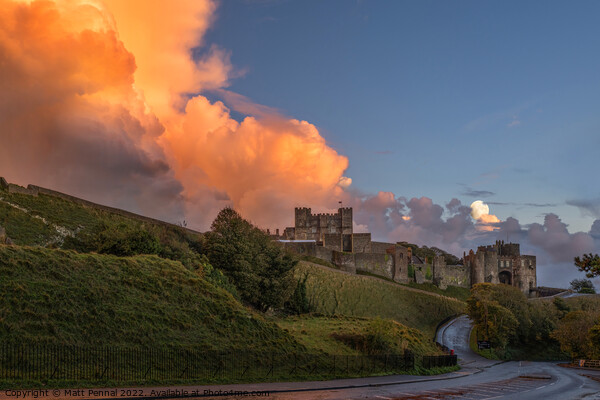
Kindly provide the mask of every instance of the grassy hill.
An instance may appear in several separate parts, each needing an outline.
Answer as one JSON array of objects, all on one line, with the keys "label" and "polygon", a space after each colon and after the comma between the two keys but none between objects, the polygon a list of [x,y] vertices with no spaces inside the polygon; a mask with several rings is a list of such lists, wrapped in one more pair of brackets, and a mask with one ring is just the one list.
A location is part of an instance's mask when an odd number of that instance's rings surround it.
[{"label": "grassy hill", "polygon": [[105,345],[129,347],[169,347],[192,346],[205,349],[246,348],[269,351],[275,348],[283,352],[300,351],[305,350],[292,337],[257,313],[243,306],[226,291],[211,284],[202,278],[202,271],[192,272],[179,263],[154,256],[119,257],[111,255],[82,254],[72,251],[11,246],[0,246],[0,336],[3,341],[25,341],[31,343],[82,345]]},{"label": "grassy hill", "polygon": [[438,323],[449,316],[464,312],[465,303],[457,299],[416,290],[394,283],[368,276],[352,275],[307,262],[302,260],[297,267],[296,274],[300,277],[308,273],[307,286],[307,292],[311,305],[315,311],[327,315],[341,315],[355,317],[376,317],[392,319],[409,327],[418,329],[426,335],[432,338]]},{"label": "grassy hill", "polygon": [[[462,311],[464,303],[455,299],[414,290],[375,278],[345,274],[302,261],[294,271],[298,277],[308,273],[308,294],[316,314],[289,318],[279,313],[269,316],[258,312],[240,302],[235,290],[221,272],[211,267],[202,249],[202,235],[184,228],[76,201],[44,194],[33,196],[0,190],[0,224],[14,245],[0,245],[0,340],[4,343],[16,342],[43,345],[91,346],[129,349],[182,348],[222,351],[250,350],[260,353],[304,354],[317,353],[324,358],[316,364],[328,365],[327,353],[351,356],[385,352],[400,353],[409,348],[417,357],[438,352],[430,339],[437,323],[448,316]],[[310,372],[305,378],[319,378]]]},{"label": "grassy hill", "polygon": [[185,262],[197,247],[200,234],[178,226],[122,215],[100,207],[89,206],[54,196],[43,194],[33,196],[0,190],[0,226],[4,227],[7,235],[15,244],[23,246],[38,246],[55,248],[72,249],[81,252],[102,252],[102,245],[106,245],[107,237],[121,238],[134,233],[147,232],[160,243],[156,253],[163,258],[175,259]]}]

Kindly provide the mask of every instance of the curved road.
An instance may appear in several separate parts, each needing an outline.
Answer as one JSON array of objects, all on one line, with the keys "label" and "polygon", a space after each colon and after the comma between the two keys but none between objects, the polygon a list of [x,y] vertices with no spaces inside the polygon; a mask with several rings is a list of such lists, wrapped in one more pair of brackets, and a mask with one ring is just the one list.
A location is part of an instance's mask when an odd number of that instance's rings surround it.
[{"label": "curved road", "polygon": [[[199,393],[226,391],[269,391],[269,396],[249,396],[187,397],[192,398],[238,399],[259,397],[273,399],[308,400],[319,399],[330,400],[369,399],[452,399],[561,400],[591,399],[600,400],[600,371],[564,368],[550,362],[500,362],[486,359],[472,352],[467,344],[472,324],[464,315],[447,323],[439,329],[436,340],[454,350],[458,356],[461,371],[431,377],[402,375],[313,382],[290,382],[162,388],[137,388],[136,391],[144,391],[143,396],[136,399],[152,398],[151,390],[184,390]],[[58,396],[74,400],[90,399],[89,396]],[[15,398],[0,391],[0,400]],[[57,396],[47,397],[42,395],[43,399],[55,399]],[[99,396],[94,399],[109,398],[111,396]]]}]

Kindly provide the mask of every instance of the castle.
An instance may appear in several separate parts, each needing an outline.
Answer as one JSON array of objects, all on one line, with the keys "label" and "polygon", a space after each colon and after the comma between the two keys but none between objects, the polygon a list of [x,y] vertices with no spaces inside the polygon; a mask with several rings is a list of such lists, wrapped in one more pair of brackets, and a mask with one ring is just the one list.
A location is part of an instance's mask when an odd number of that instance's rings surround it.
[{"label": "castle", "polygon": [[402,283],[414,282],[421,283],[431,282],[443,289],[450,285],[469,288],[474,284],[483,282],[502,283],[517,287],[528,296],[533,296],[537,286],[536,277],[536,257],[531,255],[521,255],[519,244],[497,241],[492,245],[478,247],[476,253],[471,250],[463,255],[463,265],[446,265],[444,255],[439,255],[426,259],[421,259],[412,253],[412,249],[401,244],[371,241],[371,233],[353,233],[352,208],[339,208],[336,214],[312,214],[311,208],[295,208],[295,226],[286,228],[281,236],[278,229],[273,238],[280,241],[285,247],[297,253],[312,256],[329,262],[350,273],[368,273],[378,275]]}]

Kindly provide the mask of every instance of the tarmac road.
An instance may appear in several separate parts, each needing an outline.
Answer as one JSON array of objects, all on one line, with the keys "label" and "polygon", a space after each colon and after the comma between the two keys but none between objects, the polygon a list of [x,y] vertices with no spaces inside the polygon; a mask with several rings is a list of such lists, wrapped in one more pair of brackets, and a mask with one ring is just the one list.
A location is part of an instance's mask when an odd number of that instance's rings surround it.
[{"label": "tarmac road", "polygon": [[[210,390],[214,393],[236,391],[269,391],[268,395],[240,396],[187,396],[188,399],[270,399],[311,400],[315,399],[332,400],[373,399],[456,399],[559,400],[593,399],[600,400],[600,370],[588,370],[559,367],[557,363],[543,362],[500,362],[486,359],[472,352],[467,344],[471,328],[470,321],[463,316],[448,323],[440,328],[436,340],[454,350],[458,357],[462,370],[442,375],[429,377],[404,375],[311,382],[290,382],[208,386],[157,388],[136,388],[145,394],[130,399],[158,398],[151,395],[151,391],[172,390],[184,390],[203,394]],[[98,396],[84,396],[61,397],[73,400],[86,399],[114,399],[124,400],[128,397]],[[0,391],[0,400],[13,398]],[[39,396],[45,399],[56,398]]]}]

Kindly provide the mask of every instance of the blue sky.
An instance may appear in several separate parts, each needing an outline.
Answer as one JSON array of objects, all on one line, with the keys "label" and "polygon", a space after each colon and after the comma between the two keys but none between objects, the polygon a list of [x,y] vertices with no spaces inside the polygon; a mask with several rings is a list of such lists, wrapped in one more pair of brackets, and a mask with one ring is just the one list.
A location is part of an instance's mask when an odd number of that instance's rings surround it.
[{"label": "blue sky", "polygon": [[[341,201],[354,208],[355,229],[372,232],[374,240],[401,241],[440,247],[456,255],[499,239],[518,241],[524,253],[537,255],[539,284],[566,286],[571,279],[584,277],[573,266],[573,257],[589,252],[600,253],[600,192],[596,178],[600,137],[600,54],[599,1],[395,1],[223,0],[214,4],[209,0],[162,2],[104,0],[102,4],[81,0],[69,2],[5,3],[2,15],[13,22],[0,25],[0,85],[11,94],[0,105],[1,136],[0,171],[10,182],[39,185],[105,204],[206,231],[221,208],[231,206],[261,228],[280,229],[293,224],[293,207],[303,206],[332,213]],[[469,205],[477,199],[489,204],[489,215],[473,219]]]},{"label": "blue sky", "polygon": [[231,51],[231,61],[241,76],[232,80],[229,89],[262,104],[277,108],[284,114],[314,123],[331,146],[351,160],[346,175],[352,178],[354,187],[366,192],[389,191],[406,198],[428,196],[441,205],[456,197],[466,204],[483,199],[502,220],[513,215],[523,224],[542,221],[545,213],[557,213],[572,231],[587,231],[596,217],[566,203],[573,200],[597,200],[600,196],[595,180],[599,144],[600,64],[600,30],[598,22],[600,2],[505,1],[499,2],[365,1],[256,1],[224,1],[219,4],[214,25],[203,40]]}]

